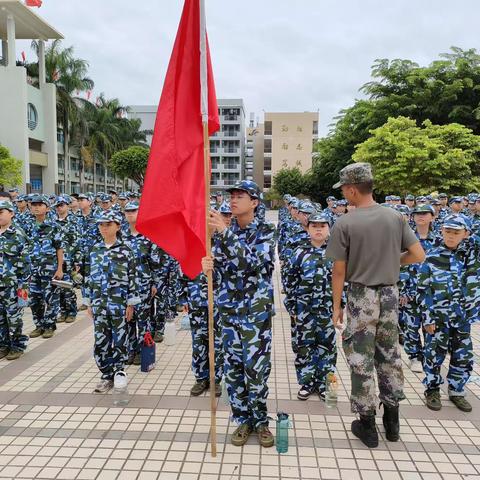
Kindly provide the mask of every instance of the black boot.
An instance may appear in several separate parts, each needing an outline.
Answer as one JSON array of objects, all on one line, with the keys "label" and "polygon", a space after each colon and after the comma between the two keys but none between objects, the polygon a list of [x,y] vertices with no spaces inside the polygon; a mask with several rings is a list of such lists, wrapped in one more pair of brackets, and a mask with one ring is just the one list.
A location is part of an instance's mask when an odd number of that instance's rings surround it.
[{"label": "black boot", "polygon": [[378,446],[379,441],[375,423],[375,414],[370,414],[368,415],[360,415],[360,419],[353,421],[351,427],[352,433],[362,441],[366,446],[370,448],[374,448]]},{"label": "black boot", "polygon": [[397,442],[400,437],[399,433],[400,429],[399,418],[399,406],[394,407],[382,404],[384,409],[383,420],[383,424],[385,428],[387,440],[391,442]]}]

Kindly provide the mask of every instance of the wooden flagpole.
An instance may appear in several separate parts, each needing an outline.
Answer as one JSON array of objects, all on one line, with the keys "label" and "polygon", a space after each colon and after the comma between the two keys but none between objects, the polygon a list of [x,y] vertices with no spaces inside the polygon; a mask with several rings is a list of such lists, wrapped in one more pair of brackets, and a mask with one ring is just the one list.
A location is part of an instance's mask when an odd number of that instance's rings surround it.
[{"label": "wooden flagpole", "polygon": [[[216,457],[217,450],[216,441],[216,412],[217,400],[215,394],[215,362],[214,325],[214,314],[213,275],[211,271],[207,274],[208,290],[208,329],[209,351],[210,397],[211,413],[210,442],[211,440],[211,453],[212,457]],[[210,173],[209,140],[208,127],[208,121],[203,123],[204,151],[204,170],[205,184],[206,242],[206,255],[211,257],[211,239],[208,222],[209,218],[210,202],[210,186],[211,188]]]}]

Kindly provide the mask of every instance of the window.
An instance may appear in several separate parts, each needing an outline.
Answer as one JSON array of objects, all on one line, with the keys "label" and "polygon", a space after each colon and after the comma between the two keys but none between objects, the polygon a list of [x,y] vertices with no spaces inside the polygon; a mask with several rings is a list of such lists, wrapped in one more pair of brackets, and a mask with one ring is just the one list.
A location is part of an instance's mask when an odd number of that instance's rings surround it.
[{"label": "window", "polygon": [[272,153],[272,140],[270,139],[265,139],[264,142],[264,153]]},{"label": "window", "polygon": [[211,157],[211,168],[213,169],[217,169],[219,168],[220,158],[221,157]]},{"label": "window", "polygon": [[272,159],[270,158],[265,157],[264,160],[264,170],[271,171]]},{"label": "window", "polygon": [[271,175],[265,175],[264,178],[264,188],[271,188]]},{"label": "window", "polygon": [[318,121],[313,121],[313,135],[318,135]]},{"label": "window", "polygon": [[28,103],[27,108],[27,114],[28,128],[33,131],[37,127],[38,123],[38,115],[37,111],[35,107],[32,103]]},{"label": "window", "polygon": [[272,135],[272,122],[270,121],[265,121],[264,124],[264,135]]},{"label": "window", "polygon": [[62,155],[58,155],[58,169],[62,171],[64,170],[64,156]]}]

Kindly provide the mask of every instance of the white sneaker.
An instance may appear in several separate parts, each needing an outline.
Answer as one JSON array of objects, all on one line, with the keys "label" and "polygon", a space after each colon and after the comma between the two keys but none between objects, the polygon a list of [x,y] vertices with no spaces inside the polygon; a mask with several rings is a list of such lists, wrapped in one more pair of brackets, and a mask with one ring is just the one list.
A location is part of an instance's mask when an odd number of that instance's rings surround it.
[{"label": "white sneaker", "polygon": [[297,398],[300,400],[306,400],[311,396],[312,392],[312,391],[307,388],[303,386],[299,391],[297,394]]},{"label": "white sneaker", "polygon": [[421,362],[417,359],[411,359],[410,362],[410,368],[412,372],[418,373],[422,373],[423,371],[423,367]]},{"label": "white sneaker", "polygon": [[112,387],[113,389],[113,381],[109,380],[101,380],[97,385],[94,391],[94,393],[105,393],[111,389]]},{"label": "white sneaker", "polygon": [[113,382],[116,389],[122,389],[126,388],[128,383],[127,378],[127,374],[123,371],[119,371],[115,373]]}]

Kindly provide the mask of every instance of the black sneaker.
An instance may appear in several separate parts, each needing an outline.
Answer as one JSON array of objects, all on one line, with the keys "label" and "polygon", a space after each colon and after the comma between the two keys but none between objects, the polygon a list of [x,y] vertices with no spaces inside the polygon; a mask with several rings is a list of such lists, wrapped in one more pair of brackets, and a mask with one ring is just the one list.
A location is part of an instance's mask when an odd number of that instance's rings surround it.
[{"label": "black sneaker", "polygon": [[297,396],[298,399],[304,401],[308,399],[311,396],[312,392],[312,391],[305,386],[302,386],[300,390],[298,391]]},{"label": "black sneaker", "polygon": [[462,411],[467,413],[472,411],[472,407],[470,403],[462,396],[449,396],[449,400],[453,403],[454,403],[457,408]]},{"label": "black sneaker", "polygon": [[190,391],[191,396],[198,396],[202,394],[203,392],[209,388],[209,381],[207,380],[203,380],[199,381],[196,381],[196,382],[193,386]]},{"label": "black sneaker", "polygon": [[370,448],[374,448],[378,447],[379,441],[375,423],[375,415],[360,415],[360,420],[354,420],[351,425],[351,430],[353,434],[363,442],[366,446]]},{"label": "black sneaker", "polygon": [[426,401],[426,405],[430,410],[437,411],[441,410],[442,407],[440,391],[438,390],[433,390],[431,391],[426,391],[425,393]]}]

